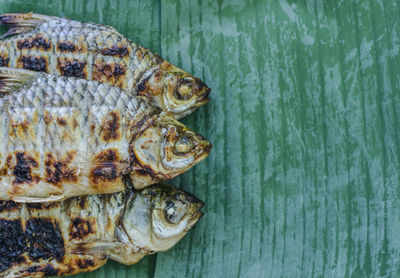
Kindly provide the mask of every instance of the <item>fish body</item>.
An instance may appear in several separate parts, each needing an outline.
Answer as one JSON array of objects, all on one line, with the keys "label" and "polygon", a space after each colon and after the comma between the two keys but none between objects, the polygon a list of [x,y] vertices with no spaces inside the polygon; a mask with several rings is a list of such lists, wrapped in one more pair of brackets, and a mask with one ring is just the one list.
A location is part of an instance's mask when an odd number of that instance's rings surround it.
[{"label": "fish body", "polygon": [[108,258],[112,259],[124,264],[129,265],[136,263],[144,256],[156,252],[165,251],[173,246],[190,230],[203,214],[200,210],[203,205],[201,201],[187,193],[167,185],[159,184],[137,191],[129,191],[106,195],[80,196],[60,202],[29,204],[16,203],[11,201],[0,201],[0,277],[28,277],[57,276],[74,274],[93,270],[105,264]]},{"label": "fish body", "polygon": [[64,77],[17,69],[0,68],[0,93],[4,94],[0,99],[0,199],[22,202],[35,202],[59,200],[74,196],[117,192],[126,189],[122,179],[126,178],[136,188],[141,188],[162,180],[169,179],[184,172],[207,156],[211,146],[203,137],[188,129],[168,114],[152,107],[139,98],[130,95],[124,91],[108,84],[71,77]]},{"label": "fish body", "polygon": [[171,113],[178,118],[182,117],[190,113],[200,106],[208,102],[208,95],[210,90],[203,82],[171,64],[152,52],[130,41],[111,27],[92,23],[86,23],[38,14],[28,13],[24,14],[6,14],[0,16],[0,22],[10,27],[10,31],[4,35],[10,37],[0,41],[0,66],[26,69],[71,77],[75,77],[109,83],[141,97],[162,110]]}]

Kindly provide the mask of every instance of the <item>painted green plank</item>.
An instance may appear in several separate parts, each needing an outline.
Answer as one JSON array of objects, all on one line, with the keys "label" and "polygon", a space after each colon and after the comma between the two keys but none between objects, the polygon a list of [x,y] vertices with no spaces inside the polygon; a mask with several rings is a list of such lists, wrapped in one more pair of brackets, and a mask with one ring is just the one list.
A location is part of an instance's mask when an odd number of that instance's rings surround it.
[{"label": "painted green plank", "polygon": [[324,1],[314,0],[292,1],[183,1],[163,0],[161,10],[161,42],[163,55],[188,70],[200,74],[213,89],[211,103],[188,119],[188,124],[202,130],[215,145],[214,151],[206,163],[181,179],[195,182],[195,192],[207,202],[207,214],[190,236],[181,243],[188,248],[178,248],[157,257],[156,277],[344,277],[391,277],[399,275],[399,241],[396,237],[399,226],[399,145],[398,118],[400,85],[399,22],[399,3],[395,1]]}]

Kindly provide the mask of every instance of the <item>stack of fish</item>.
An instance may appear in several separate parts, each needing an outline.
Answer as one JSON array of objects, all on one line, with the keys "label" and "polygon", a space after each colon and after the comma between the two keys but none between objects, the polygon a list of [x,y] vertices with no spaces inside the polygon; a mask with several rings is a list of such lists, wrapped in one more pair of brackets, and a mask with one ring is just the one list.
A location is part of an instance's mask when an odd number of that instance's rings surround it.
[{"label": "stack of fish", "polygon": [[208,102],[209,88],[201,81],[140,46],[130,41],[111,27],[30,13],[0,15],[0,22],[10,28],[0,41],[0,261],[0,277],[34,277],[75,274],[100,268],[110,258],[124,264],[134,264],[146,255],[171,248],[192,228],[202,215],[203,202],[190,194],[160,182],[170,179],[184,172],[205,158],[210,152],[211,144],[203,137],[176,120]]}]

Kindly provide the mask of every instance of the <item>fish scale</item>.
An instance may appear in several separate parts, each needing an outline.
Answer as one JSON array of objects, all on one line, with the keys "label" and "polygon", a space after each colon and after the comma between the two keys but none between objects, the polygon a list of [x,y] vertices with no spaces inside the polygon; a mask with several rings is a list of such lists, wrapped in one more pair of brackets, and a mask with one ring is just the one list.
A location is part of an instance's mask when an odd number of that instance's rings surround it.
[{"label": "fish scale", "polygon": [[[89,149],[84,139],[77,142],[78,137],[68,135],[68,130],[72,125],[70,121],[74,121],[78,120],[78,126],[77,130],[84,130],[86,126],[84,117],[80,118],[70,117],[79,111],[91,111],[87,103],[92,102],[96,105],[95,99],[90,99],[90,94],[85,95],[86,100],[80,103],[84,104],[80,108],[76,98],[71,98],[68,92],[72,91],[74,86],[68,79],[66,83],[62,82],[53,87],[46,83],[45,78],[32,83],[30,88],[21,90],[18,94],[12,94],[4,99],[3,111],[11,111],[10,116],[12,121],[16,127],[14,131],[15,136],[10,136],[8,150],[2,153],[14,153],[18,151],[35,150],[39,150],[38,155],[50,153],[54,156],[56,160],[60,160],[71,150],[75,150],[74,145],[79,144],[83,144],[82,152],[84,149],[87,155],[80,155],[76,157],[75,162],[76,171],[81,173],[83,185],[85,183],[85,177],[89,175],[88,171],[90,163],[89,158],[104,148],[99,142],[91,141],[92,145]],[[3,192],[8,192],[10,195],[16,187],[14,177],[2,178],[3,186]],[[42,194],[60,194],[57,186],[50,187]],[[44,111],[52,117],[51,124],[45,124],[45,117],[40,115],[40,111]],[[88,117],[89,123],[97,126],[101,124],[99,117]],[[37,169],[37,174],[42,175],[45,171],[45,163],[41,163],[41,168]],[[121,149],[126,149],[126,151],[120,153],[127,153],[127,142],[119,142]],[[103,114],[114,109],[109,100],[109,107],[104,107]],[[35,137],[29,135],[35,126],[39,127]],[[46,86],[46,95],[44,103],[41,100],[44,92],[40,87]],[[95,98],[100,100],[105,99],[105,95],[97,94]],[[45,146],[40,142],[48,142],[52,142],[49,146]],[[24,124],[28,125],[24,131],[19,128]],[[26,107],[31,105],[30,112]],[[39,120],[34,119],[36,113]],[[47,125],[47,129],[39,128]],[[110,89],[110,95],[115,90]],[[17,99],[24,99],[22,103]],[[37,186],[40,188],[41,180]],[[61,109],[56,106],[63,106]],[[45,161],[39,158],[38,161]],[[75,184],[75,187],[82,185]],[[25,94],[25,98],[20,97]],[[28,151],[32,156],[32,151]],[[56,113],[52,113],[55,109]],[[33,186],[28,184],[29,187]]]},{"label": "fish scale", "polygon": [[177,118],[187,115],[203,104],[207,103],[210,90],[203,82],[166,61],[150,51],[130,41],[111,27],[92,23],[84,23],[76,21],[36,14],[28,13],[26,14],[12,14],[0,15],[0,22],[10,27],[9,32],[4,35],[10,37],[0,41],[0,66],[7,66],[15,68],[21,68],[72,77],[83,78],[107,83],[116,86],[142,98],[151,104],[166,112],[170,112]]}]

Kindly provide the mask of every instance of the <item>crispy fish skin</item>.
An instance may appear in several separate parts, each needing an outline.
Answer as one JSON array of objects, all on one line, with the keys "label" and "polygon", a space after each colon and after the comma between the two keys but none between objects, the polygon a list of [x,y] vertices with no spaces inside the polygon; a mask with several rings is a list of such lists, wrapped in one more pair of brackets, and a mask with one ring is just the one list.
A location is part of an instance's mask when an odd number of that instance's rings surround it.
[{"label": "crispy fish skin", "polygon": [[129,191],[105,195],[80,196],[60,202],[33,204],[23,204],[10,201],[0,201],[0,277],[36,277],[69,275],[94,270],[105,264],[108,258],[112,259],[124,264],[129,265],[136,263],[143,257],[148,254],[167,250],[177,243],[195,224],[204,213],[200,211],[204,204],[190,194],[165,184],[158,184],[139,191]]},{"label": "crispy fish skin", "polygon": [[0,99],[0,200],[12,200],[20,202],[39,202],[59,200],[74,196],[117,192],[125,189],[123,178],[129,179],[135,188],[141,188],[163,180],[169,179],[182,173],[206,157],[212,146],[201,136],[188,129],[171,116],[147,104],[142,100],[108,84],[71,77],[63,77],[18,69],[0,68],[0,93],[4,94]]},{"label": "crispy fish skin", "polygon": [[208,102],[208,97],[210,90],[203,82],[180,69],[144,48],[130,41],[111,27],[90,23],[83,23],[76,21],[30,13],[0,15],[0,23],[9,26],[9,31],[2,37],[13,36],[0,42],[0,66],[27,69],[66,76],[70,76],[105,82],[128,91],[145,99],[162,110],[174,114],[178,119],[190,113],[200,106]]}]

